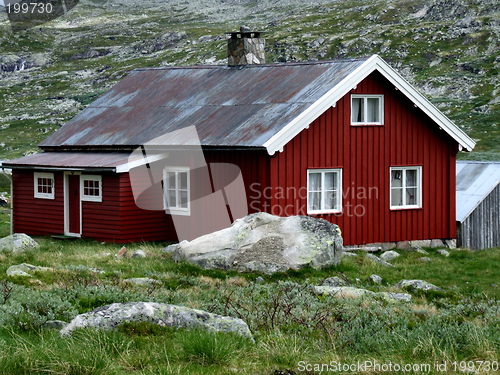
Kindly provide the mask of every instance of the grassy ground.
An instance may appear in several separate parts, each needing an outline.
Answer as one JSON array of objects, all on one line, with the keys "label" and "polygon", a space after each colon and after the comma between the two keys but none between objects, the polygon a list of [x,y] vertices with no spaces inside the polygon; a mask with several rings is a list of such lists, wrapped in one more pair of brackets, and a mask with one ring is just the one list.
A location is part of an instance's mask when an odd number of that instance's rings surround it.
[{"label": "grassy ground", "polygon": [[[340,265],[321,271],[309,269],[273,275],[202,270],[186,263],[174,263],[169,254],[161,253],[162,243],[144,243],[127,245],[128,250],[142,249],[149,255],[144,259],[117,259],[113,256],[122,246],[85,240],[65,241],[37,237],[40,250],[16,255],[0,254],[0,373],[23,374],[322,374],[334,372],[338,364],[374,363],[408,365],[431,365],[430,371],[415,368],[404,373],[454,374],[474,361],[475,370],[484,361],[478,374],[492,374],[500,349],[500,290],[497,284],[500,265],[500,249],[471,252],[457,249],[447,258],[429,249],[432,262],[423,264],[417,260],[421,255],[406,253],[393,261],[395,267],[390,269],[374,264],[362,255],[343,258]],[[152,301],[176,304],[241,318],[246,321],[255,337],[255,343],[231,335],[181,331],[143,324],[127,324],[112,332],[78,331],[69,338],[61,338],[56,330],[43,328],[45,321],[51,319],[69,320],[76,315],[110,303],[127,301]],[[443,293],[412,293],[412,304],[390,303],[382,299],[339,300],[314,295],[311,288],[330,276],[341,276],[357,286],[375,291],[396,291],[394,285],[402,279],[424,279],[444,289]],[[9,266],[23,262],[53,268],[52,272],[35,272],[32,279],[7,277],[5,272]],[[122,280],[133,277],[151,277],[162,283],[155,287],[128,285]],[[8,234],[8,215],[4,211],[0,216],[0,237]],[[378,368],[362,367],[346,373],[384,373]],[[381,286],[368,282],[371,274],[380,275],[384,280]],[[446,371],[440,371],[436,366],[446,364]],[[264,283],[255,283],[258,276],[264,277]],[[489,360],[490,370],[485,367]]]}]

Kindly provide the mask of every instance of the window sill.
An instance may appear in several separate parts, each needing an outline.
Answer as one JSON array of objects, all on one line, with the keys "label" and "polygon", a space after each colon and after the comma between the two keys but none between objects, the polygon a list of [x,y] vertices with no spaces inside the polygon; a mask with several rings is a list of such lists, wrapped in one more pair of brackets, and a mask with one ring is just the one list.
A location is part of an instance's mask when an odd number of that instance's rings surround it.
[{"label": "window sill", "polygon": [[337,214],[342,213],[342,210],[320,210],[318,211],[307,211],[307,214],[309,215],[313,215],[330,214]]},{"label": "window sill", "polygon": [[349,125],[354,126],[384,126],[384,124],[382,123],[352,123]]},{"label": "window sill", "polygon": [[393,211],[410,210],[417,210],[424,209],[420,206],[392,206],[391,205],[390,210]]},{"label": "window sill", "polygon": [[190,210],[180,210],[169,209],[165,210],[166,215],[167,214],[181,216],[190,216]]}]

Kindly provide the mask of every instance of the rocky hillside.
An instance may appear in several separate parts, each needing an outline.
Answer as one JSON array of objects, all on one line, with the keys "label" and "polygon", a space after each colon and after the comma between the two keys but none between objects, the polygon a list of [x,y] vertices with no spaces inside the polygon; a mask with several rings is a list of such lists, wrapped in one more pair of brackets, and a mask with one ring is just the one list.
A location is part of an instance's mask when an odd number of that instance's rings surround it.
[{"label": "rocky hillside", "polygon": [[265,33],[268,62],[326,59],[362,56],[377,53],[387,60],[446,114],[478,142],[474,153],[461,155],[461,158],[500,160],[500,89],[498,73],[500,69],[500,3],[496,0],[451,0],[415,1],[365,0],[361,1],[313,0],[306,2],[295,0],[211,0],[207,1],[159,0],[134,1],[126,0],[81,0],[73,9],[60,18],[27,30],[13,31],[5,13],[0,14],[0,159],[8,159],[35,152],[40,141],[61,126],[135,67],[170,65],[225,64],[225,32],[237,30],[242,23]]}]

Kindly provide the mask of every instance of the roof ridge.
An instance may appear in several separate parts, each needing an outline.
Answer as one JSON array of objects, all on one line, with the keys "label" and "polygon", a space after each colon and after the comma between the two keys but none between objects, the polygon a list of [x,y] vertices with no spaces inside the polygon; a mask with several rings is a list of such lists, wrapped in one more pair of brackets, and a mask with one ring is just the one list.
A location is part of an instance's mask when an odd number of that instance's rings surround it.
[{"label": "roof ridge", "polygon": [[326,60],[306,61],[284,62],[278,62],[262,64],[252,64],[241,66],[229,66],[225,64],[223,65],[203,65],[181,66],[171,66],[149,67],[141,67],[133,69],[133,71],[165,70],[186,69],[220,69],[237,70],[253,68],[274,67],[293,66],[316,65],[337,63],[341,63],[361,61],[366,61],[371,57],[355,57],[357,58],[337,59]]}]

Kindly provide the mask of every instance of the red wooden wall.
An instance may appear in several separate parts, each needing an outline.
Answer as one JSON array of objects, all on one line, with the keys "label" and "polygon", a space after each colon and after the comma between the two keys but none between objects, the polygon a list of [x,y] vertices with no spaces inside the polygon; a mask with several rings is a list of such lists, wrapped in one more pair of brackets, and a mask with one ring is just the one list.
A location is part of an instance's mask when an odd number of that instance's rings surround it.
[{"label": "red wooden wall", "polygon": [[48,235],[57,233],[61,235],[64,231],[64,198],[63,177],[63,173],[54,173],[55,184],[54,199],[44,199],[34,198],[34,175],[33,171],[23,170],[13,170],[13,197],[14,215],[13,219],[14,231],[17,233],[25,233],[33,235]]},{"label": "red wooden wall", "polygon": [[[307,168],[343,168],[343,212],[339,214],[329,214],[313,215],[340,225],[345,245],[408,240],[442,238],[452,238],[456,237],[455,214],[455,167],[456,143],[410,101],[376,71],[364,80],[353,90],[322,115],[285,146],[283,152],[275,154],[271,159],[271,185],[274,190],[269,212],[283,216],[306,213],[307,202],[305,194],[283,194],[283,189],[291,186],[306,187]],[[390,210],[390,166],[414,166],[422,166],[422,209]],[[384,108],[385,120],[383,126],[350,126],[350,98],[350,94],[384,94]]]}]

